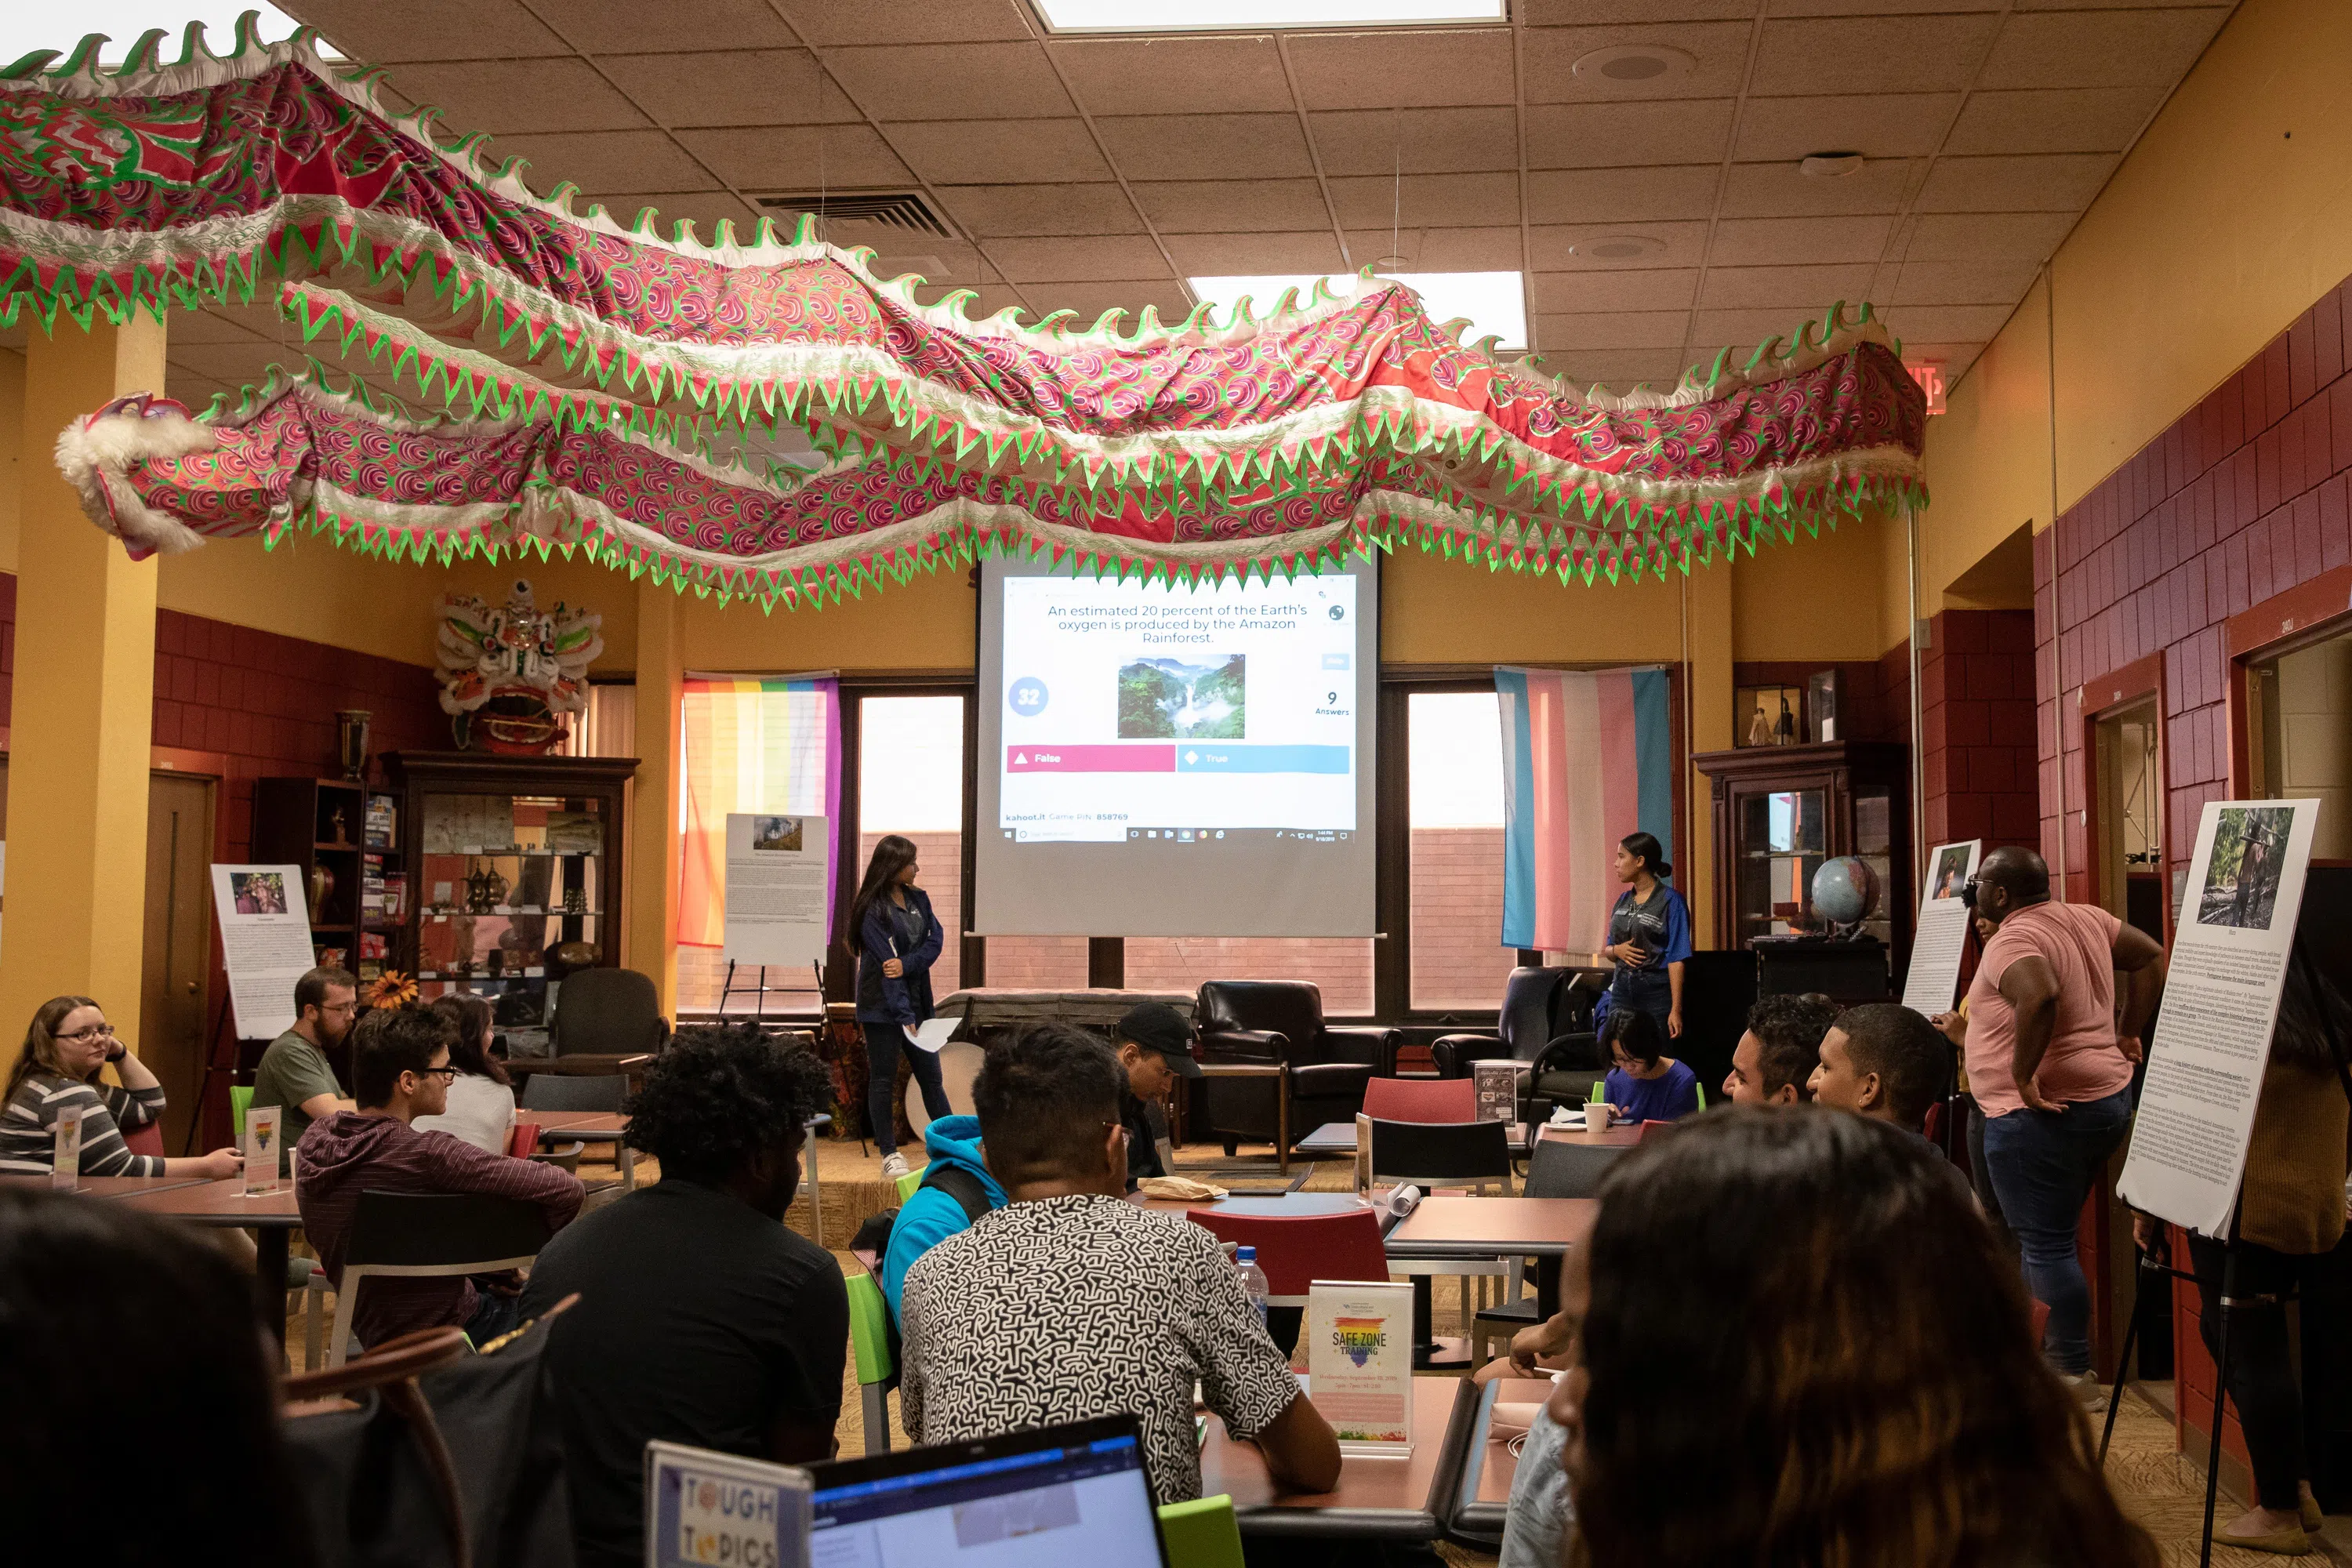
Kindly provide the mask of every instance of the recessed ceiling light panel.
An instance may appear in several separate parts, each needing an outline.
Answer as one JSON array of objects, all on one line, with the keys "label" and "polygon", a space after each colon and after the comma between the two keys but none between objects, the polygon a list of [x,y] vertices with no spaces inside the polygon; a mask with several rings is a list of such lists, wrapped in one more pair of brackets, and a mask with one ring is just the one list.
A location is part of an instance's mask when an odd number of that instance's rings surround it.
[{"label": "recessed ceiling light panel", "polygon": [[1605,89],[1643,88],[1685,77],[1696,68],[1696,58],[1684,50],[1662,45],[1635,44],[1608,47],[1590,52],[1572,62],[1571,73],[1580,84]]},{"label": "recessed ceiling light panel", "polygon": [[1620,263],[1663,254],[1666,248],[1664,242],[1652,237],[1624,234],[1612,234],[1593,237],[1577,241],[1570,247],[1570,253],[1580,259]]},{"label": "recessed ceiling light panel", "polygon": [[1473,23],[1503,24],[1508,20],[1504,0],[1035,0],[1038,12],[1055,33],[1159,33],[1398,26]]}]

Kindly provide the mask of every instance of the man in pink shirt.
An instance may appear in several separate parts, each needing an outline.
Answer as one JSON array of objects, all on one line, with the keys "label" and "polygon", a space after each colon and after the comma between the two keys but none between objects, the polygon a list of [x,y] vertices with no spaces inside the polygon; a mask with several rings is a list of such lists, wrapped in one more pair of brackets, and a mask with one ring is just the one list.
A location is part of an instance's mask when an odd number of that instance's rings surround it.
[{"label": "man in pink shirt", "polygon": [[[1984,1116],[1984,1161],[2002,1216],[2020,1243],[2028,1288],[2051,1310],[2044,1350],[2054,1367],[2093,1404],[2099,1394],[2088,1339],[2090,1294],[2076,1254],[2078,1217],[2102,1168],[2126,1134],[2133,1108],[2134,1065],[2142,1056],[2139,1037],[2162,988],[2165,959],[2159,943],[2098,906],[2051,902],[2048,868],[2038,853],[2007,846],[1988,854],[1969,889],[1984,950],[1968,994],[1965,1024],[1957,1013],[1937,1020],[1965,1051],[1970,1089]],[[2117,1014],[2116,974],[2128,975],[2127,995]]]}]

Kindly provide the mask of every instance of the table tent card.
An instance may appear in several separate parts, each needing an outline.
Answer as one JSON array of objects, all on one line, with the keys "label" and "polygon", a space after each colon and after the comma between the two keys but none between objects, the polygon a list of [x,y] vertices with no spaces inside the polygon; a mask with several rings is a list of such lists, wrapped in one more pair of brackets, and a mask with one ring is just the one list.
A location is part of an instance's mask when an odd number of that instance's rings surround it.
[{"label": "table tent card", "polygon": [[2118,1194],[2134,1206],[2212,1237],[2227,1234],[2239,1194],[2246,1152],[2295,932],[2320,804],[2318,800],[2210,802],[2203,809],[2169,963],[2163,1004],[2148,1049],[2148,1068]]},{"label": "table tent card", "polygon": [[266,1195],[279,1189],[283,1107],[248,1108],[245,1119],[243,1144],[243,1190],[246,1196]]},{"label": "table tent card", "polygon": [[810,1563],[813,1480],[807,1470],[758,1461],[667,1442],[648,1442],[645,1460],[645,1568],[803,1568]]},{"label": "table tent card", "polygon": [[1959,973],[1972,913],[1960,893],[1975,874],[1983,853],[1982,839],[1936,846],[1928,860],[1902,1000],[1904,1005],[1931,1017],[1951,1011],[1956,1005]]},{"label": "table tent card", "polygon": [[57,1190],[72,1191],[77,1187],[86,1107],[74,1107],[61,1111],[54,1129],[52,1184]]},{"label": "table tent card", "polygon": [[1486,1060],[1473,1063],[1475,1102],[1475,1120],[1517,1122],[1520,1086],[1527,1068],[1514,1060]]},{"label": "table tent card", "polygon": [[1412,1451],[1412,1289],[1410,1283],[1319,1281],[1310,1283],[1307,1320],[1310,1389],[1315,1406],[1336,1431],[1343,1455],[1362,1458],[1410,1458]]}]

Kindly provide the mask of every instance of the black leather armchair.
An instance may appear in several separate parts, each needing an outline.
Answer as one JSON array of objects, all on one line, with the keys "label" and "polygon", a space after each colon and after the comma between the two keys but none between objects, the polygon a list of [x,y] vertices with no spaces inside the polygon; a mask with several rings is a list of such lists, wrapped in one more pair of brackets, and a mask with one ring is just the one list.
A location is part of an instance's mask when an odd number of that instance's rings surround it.
[{"label": "black leather armchair", "polygon": [[[1391,1074],[1396,1048],[1395,1031],[1381,1026],[1331,1026],[1322,1019],[1319,989],[1310,983],[1271,981],[1212,981],[1200,987],[1195,1013],[1202,1064],[1280,1065],[1290,1089],[1289,1135],[1294,1142],[1326,1122],[1351,1121],[1361,1108],[1366,1085],[1372,1076]],[[1205,1081],[1209,1124],[1231,1155],[1241,1140],[1274,1143],[1278,1138],[1280,1080],[1272,1075],[1210,1078]]]},{"label": "black leather armchair", "polygon": [[1597,1077],[1589,1065],[1597,1049],[1591,1024],[1592,1007],[1610,980],[1610,969],[1523,967],[1516,968],[1508,978],[1496,1033],[1441,1036],[1430,1047],[1441,1078],[1466,1078],[1478,1060],[1512,1059],[1530,1066],[1528,1095],[1521,1107],[1522,1119],[1534,1119],[1535,1100],[1582,1100]]}]

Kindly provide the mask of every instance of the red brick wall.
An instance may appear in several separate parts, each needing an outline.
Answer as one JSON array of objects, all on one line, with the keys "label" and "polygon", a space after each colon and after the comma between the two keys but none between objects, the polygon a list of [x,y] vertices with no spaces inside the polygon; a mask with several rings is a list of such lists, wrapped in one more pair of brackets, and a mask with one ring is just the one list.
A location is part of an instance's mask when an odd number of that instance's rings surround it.
[{"label": "red brick wall", "polygon": [[1506,980],[1517,962],[1517,950],[1499,945],[1504,887],[1504,830],[1500,827],[1417,828],[1410,834],[1409,871],[1412,908],[1410,996],[1415,1009],[1443,1008],[1488,1015],[1497,1010]]},{"label": "red brick wall", "polygon": [[2031,611],[1949,611],[1934,616],[1921,662],[1926,828],[1922,845],[1981,837],[1988,846],[2035,843],[2039,824],[2032,685],[2034,660]]},{"label": "red brick wall", "polygon": [[[1210,979],[1299,980],[1318,984],[1326,1016],[1370,1016],[1373,1010],[1371,942],[1369,939],[1129,938],[1125,941],[1125,980],[1132,988],[1192,992]],[[997,941],[990,941],[990,982],[997,984]]]}]

